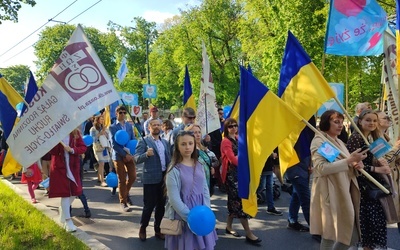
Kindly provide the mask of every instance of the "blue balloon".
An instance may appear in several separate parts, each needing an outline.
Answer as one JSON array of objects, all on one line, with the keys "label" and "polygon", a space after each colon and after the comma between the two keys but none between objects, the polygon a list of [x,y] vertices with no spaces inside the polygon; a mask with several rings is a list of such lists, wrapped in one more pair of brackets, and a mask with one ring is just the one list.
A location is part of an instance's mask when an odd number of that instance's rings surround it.
[{"label": "blue balloon", "polygon": [[113,187],[113,188],[118,186],[118,179],[117,175],[113,172],[111,172],[106,176],[106,180],[107,186],[112,187]]},{"label": "blue balloon", "polygon": [[216,219],[215,215],[212,210],[208,207],[203,205],[198,205],[200,206],[196,206],[190,210],[187,221],[190,229],[193,233],[199,236],[205,236],[212,232],[215,228],[216,223]]},{"label": "blue balloon", "polygon": [[120,130],[116,132],[115,137],[115,141],[119,144],[124,146],[128,143],[129,139],[129,136],[127,132],[123,130]]},{"label": "blue balloon", "polygon": [[89,135],[86,135],[82,137],[83,140],[86,146],[89,146],[93,144],[93,137]]},{"label": "blue balloon", "polygon": [[133,154],[131,155],[135,154],[136,148],[136,146],[138,142],[137,140],[130,140],[126,145],[127,149],[128,147],[130,151],[130,154]]}]

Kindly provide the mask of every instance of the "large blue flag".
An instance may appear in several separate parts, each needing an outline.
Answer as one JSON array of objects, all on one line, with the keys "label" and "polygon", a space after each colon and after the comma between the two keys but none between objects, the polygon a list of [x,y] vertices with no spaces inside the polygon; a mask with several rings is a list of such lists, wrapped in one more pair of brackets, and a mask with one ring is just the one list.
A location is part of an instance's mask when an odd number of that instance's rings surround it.
[{"label": "large blue flag", "polygon": [[[38,87],[33,75],[31,71],[30,72],[30,76],[29,81],[27,85],[27,89],[25,95],[25,102],[28,104],[32,101],[34,97],[38,90]],[[27,107],[26,105],[23,105],[23,107],[21,111],[21,115],[23,114]]]},{"label": "large blue flag", "polygon": [[259,183],[262,170],[268,157],[279,144],[296,128],[303,125],[300,117],[286,104],[263,84],[244,68],[240,66],[240,95],[241,101],[239,109],[239,120],[238,165],[238,187],[239,195],[242,199],[243,208],[244,212],[254,217],[257,212],[257,202],[256,193]]},{"label": "large blue flag", "polygon": [[388,25],[387,14],[375,0],[362,1],[358,0],[331,0],[330,5],[330,9],[325,41],[325,53],[337,55],[358,56],[362,56],[379,55],[383,53],[383,33],[386,29]]}]

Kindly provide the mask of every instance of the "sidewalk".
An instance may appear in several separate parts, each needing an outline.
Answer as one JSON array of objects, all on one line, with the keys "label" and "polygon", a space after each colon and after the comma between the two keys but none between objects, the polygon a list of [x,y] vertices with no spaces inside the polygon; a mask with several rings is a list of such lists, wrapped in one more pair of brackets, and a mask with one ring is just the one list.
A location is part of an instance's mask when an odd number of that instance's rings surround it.
[{"label": "sidewalk", "polygon": [[[153,218],[147,230],[147,240],[143,243],[138,237],[140,219],[143,205],[142,194],[142,185],[140,179],[142,166],[138,166],[138,178],[131,190],[130,195],[134,205],[130,207],[130,212],[122,212],[119,204],[118,195],[111,196],[111,188],[99,186],[96,181],[96,174],[93,170],[84,174],[83,182],[84,192],[88,199],[89,206],[92,214],[92,218],[83,218],[84,212],[80,200],[76,199],[73,203],[72,217],[78,230],[74,235],[80,239],[92,249],[116,249],[121,250],[164,249],[164,241],[154,238]],[[263,240],[261,249],[280,249],[291,250],[300,249],[315,250],[319,249],[319,243],[311,238],[310,233],[302,233],[287,229],[287,214],[290,197],[286,192],[281,192],[281,197],[275,203],[277,209],[283,212],[283,216],[277,216],[266,214],[266,206],[260,206],[256,218],[250,219],[250,226],[254,233]],[[226,208],[226,194],[222,193],[216,188],[215,194],[212,198],[212,208],[216,215],[217,221],[216,225],[219,238],[215,249],[228,249],[233,250],[238,249],[260,249],[260,248],[246,243],[244,239],[244,231],[238,220],[234,220],[234,228],[243,237],[237,238],[225,234]],[[35,190],[36,198],[39,202],[35,207],[42,211],[50,218],[58,222],[58,209],[60,202],[59,198],[50,199],[44,195],[45,190]],[[16,191],[20,195],[28,201],[30,200],[26,185],[20,183],[20,178],[11,181],[0,179]],[[388,227],[388,247],[392,249],[400,249],[400,236],[393,224]],[[305,224],[301,213],[299,216],[301,223]]]}]

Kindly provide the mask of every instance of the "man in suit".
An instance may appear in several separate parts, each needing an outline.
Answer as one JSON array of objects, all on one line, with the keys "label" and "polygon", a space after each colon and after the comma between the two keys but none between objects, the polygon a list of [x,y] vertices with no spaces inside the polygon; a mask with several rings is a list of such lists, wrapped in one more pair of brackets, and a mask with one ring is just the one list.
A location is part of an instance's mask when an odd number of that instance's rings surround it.
[{"label": "man in suit", "polygon": [[142,211],[142,215],[140,223],[141,225],[139,233],[139,237],[142,241],[146,241],[146,227],[148,226],[151,215],[155,207],[155,220],[154,224],[155,236],[160,239],[165,239],[164,235],[160,233],[160,224],[165,212],[165,204],[166,200],[164,194],[164,178],[169,162],[170,164],[171,156],[170,146],[168,142],[160,137],[161,129],[161,123],[159,119],[149,119],[148,127],[150,134],[138,142],[136,149],[135,158],[137,163],[144,163],[142,179],[143,185],[143,196],[144,206]]},{"label": "man in suit", "polygon": [[[113,150],[112,157],[119,181],[118,187],[119,191],[119,196],[121,208],[124,212],[128,212],[129,208],[127,204],[132,205],[132,202],[129,197],[129,192],[136,178],[136,167],[134,161],[133,155],[129,154],[129,150],[122,145],[115,141],[115,135],[119,130],[123,130],[127,132],[130,140],[135,139],[132,126],[129,122],[126,122],[126,116],[127,112],[125,106],[119,105],[116,109],[116,122],[110,126],[109,130],[112,136],[112,144]],[[128,174],[128,179],[125,178]]]}]

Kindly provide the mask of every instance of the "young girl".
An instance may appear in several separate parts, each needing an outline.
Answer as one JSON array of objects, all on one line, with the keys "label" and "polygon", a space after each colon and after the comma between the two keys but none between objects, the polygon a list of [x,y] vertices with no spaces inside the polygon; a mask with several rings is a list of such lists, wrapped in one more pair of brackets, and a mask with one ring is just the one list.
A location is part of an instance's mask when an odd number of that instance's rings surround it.
[{"label": "young girl", "polygon": [[189,228],[187,222],[188,214],[193,207],[200,205],[205,205],[210,207],[210,197],[203,166],[198,161],[198,157],[195,140],[193,133],[189,131],[182,131],[177,134],[174,146],[174,151],[171,163],[167,171],[166,178],[166,189],[168,198],[168,202],[166,208],[165,216],[170,219],[182,220],[184,223],[182,234],[177,236],[166,235],[165,240],[165,247],[168,249],[214,249],[217,239],[217,235],[215,230],[205,236],[196,236]]},{"label": "young girl", "polygon": [[34,190],[38,187],[40,182],[42,181],[41,172],[37,164],[38,163],[35,163],[28,167],[26,171],[22,173],[21,183],[27,183],[28,187],[29,195],[30,193],[31,200],[33,204],[37,203],[37,201],[35,198]]}]

